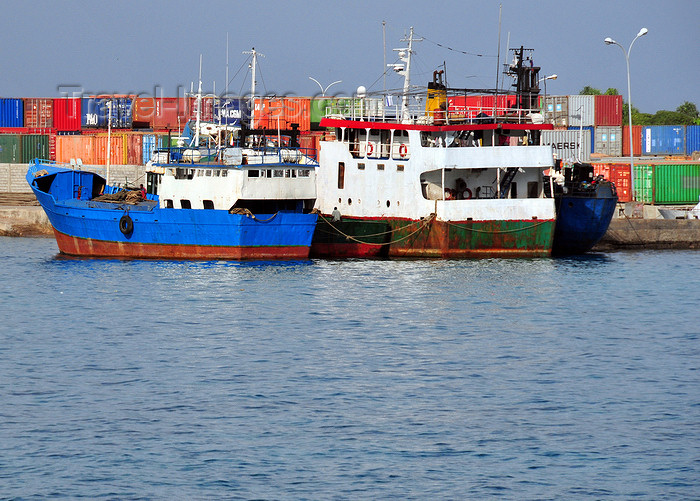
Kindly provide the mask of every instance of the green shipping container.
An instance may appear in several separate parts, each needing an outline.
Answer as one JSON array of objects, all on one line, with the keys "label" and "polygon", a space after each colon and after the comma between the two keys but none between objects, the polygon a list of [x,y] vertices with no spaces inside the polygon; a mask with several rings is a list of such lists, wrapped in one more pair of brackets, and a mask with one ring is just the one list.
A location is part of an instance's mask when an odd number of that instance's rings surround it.
[{"label": "green shipping container", "polygon": [[0,137],[0,163],[21,163],[21,143],[19,135],[11,134],[2,134]]},{"label": "green shipping container", "polygon": [[654,168],[654,203],[659,204],[695,204],[699,202],[700,196],[700,164],[680,164],[678,165],[656,165]]},{"label": "green shipping container", "polygon": [[634,165],[634,179],[633,194],[632,199],[639,202],[653,203],[653,179],[654,165]]},{"label": "green shipping container", "polygon": [[316,99],[312,99],[310,105],[310,122],[313,124],[318,124],[323,117],[325,116],[326,112],[326,108],[330,102],[330,99],[322,98],[318,98]]},{"label": "green shipping container", "polygon": [[21,159],[21,163],[29,163],[31,160],[36,158],[41,159],[49,159],[50,154],[49,151],[49,135],[24,135],[21,139],[22,154]]}]

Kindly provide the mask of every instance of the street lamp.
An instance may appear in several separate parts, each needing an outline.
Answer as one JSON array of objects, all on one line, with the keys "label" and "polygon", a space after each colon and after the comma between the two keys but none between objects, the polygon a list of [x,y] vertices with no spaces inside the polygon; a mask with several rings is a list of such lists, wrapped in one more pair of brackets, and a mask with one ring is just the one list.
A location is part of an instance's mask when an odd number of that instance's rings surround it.
[{"label": "street lamp", "polygon": [[630,67],[629,58],[630,52],[634,43],[638,38],[647,34],[649,30],[643,26],[632,41],[627,51],[625,51],[624,47],[610,37],[605,38],[604,42],[608,45],[617,45],[623,52],[626,58],[627,72],[628,101],[629,131],[630,164],[630,176],[631,192],[634,199],[634,167],[633,144],[632,119],[632,106],[631,95],[630,72]]},{"label": "street lamp", "polygon": [[327,90],[332,86],[339,83],[342,83],[342,81],[336,81],[331,83],[327,86],[325,88],[321,85],[319,81],[309,76],[309,78],[318,84],[322,92],[322,97],[325,97]]},{"label": "street lamp", "polygon": [[558,77],[557,73],[552,75],[543,77],[537,82],[544,82],[544,87],[545,93],[544,91],[545,109],[545,116],[546,118],[547,104],[547,98],[546,81],[549,80],[556,80]]}]

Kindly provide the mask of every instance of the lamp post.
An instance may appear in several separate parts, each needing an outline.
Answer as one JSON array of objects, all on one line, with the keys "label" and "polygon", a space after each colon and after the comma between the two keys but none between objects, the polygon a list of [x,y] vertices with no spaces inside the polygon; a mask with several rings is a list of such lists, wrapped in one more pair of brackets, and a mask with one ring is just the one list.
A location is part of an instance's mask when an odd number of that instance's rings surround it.
[{"label": "lamp post", "polygon": [[552,75],[543,77],[537,82],[544,82],[544,86],[545,94],[544,92],[545,104],[545,116],[546,118],[547,104],[547,98],[546,81],[549,80],[556,80],[558,77],[557,73]]},{"label": "lamp post", "polygon": [[610,45],[617,45],[622,50],[626,60],[627,70],[628,103],[629,133],[630,163],[630,180],[632,197],[634,200],[634,166],[633,143],[632,120],[632,106],[631,95],[630,72],[630,67],[629,58],[630,52],[635,41],[648,33],[648,29],[643,26],[632,41],[627,51],[625,51],[624,47],[610,37],[604,39],[605,44]]},{"label": "lamp post", "polygon": [[332,86],[339,83],[342,83],[342,81],[336,81],[331,83],[327,86],[325,88],[321,85],[319,81],[309,76],[309,78],[318,84],[322,92],[322,97],[325,97],[327,90]]}]

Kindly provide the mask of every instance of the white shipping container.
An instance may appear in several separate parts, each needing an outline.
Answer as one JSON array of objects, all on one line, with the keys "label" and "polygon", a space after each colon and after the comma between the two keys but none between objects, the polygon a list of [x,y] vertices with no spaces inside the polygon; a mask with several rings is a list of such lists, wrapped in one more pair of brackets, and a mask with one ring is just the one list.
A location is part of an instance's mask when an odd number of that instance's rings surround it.
[{"label": "white shipping container", "polygon": [[595,133],[594,152],[613,157],[622,157],[622,126],[599,126],[595,128]]},{"label": "white shipping container", "polygon": [[589,128],[581,130],[546,130],[541,132],[540,145],[552,145],[556,158],[569,162],[578,161],[586,162],[590,161],[591,143],[591,136]]},{"label": "white shipping container", "polygon": [[568,100],[569,126],[591,126],[595,125],[595,95],[569,95]]}]

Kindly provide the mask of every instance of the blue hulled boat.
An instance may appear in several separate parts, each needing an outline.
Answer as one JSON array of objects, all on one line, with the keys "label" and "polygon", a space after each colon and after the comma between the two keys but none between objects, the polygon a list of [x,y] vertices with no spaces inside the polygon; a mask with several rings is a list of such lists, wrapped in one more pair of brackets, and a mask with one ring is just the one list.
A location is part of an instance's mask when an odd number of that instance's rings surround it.
[{"label": "blue hulled boat", "polygon": [[[147,167],[148,194],[144,197],[140,191],[119,189],[108,185],[105,178],[95,173],[43,160],[34,160],[29,166],[26,178],[52,225],[60,252],[68,255],[98,257],[198,259],[304,259],[308,257],[317,217],[312,211],[316,196],[316,162],[298,148],[284,148],[265,137],[238,136],[235,147],[221,148],[216,158],[201,162],[192,151],[165,151],[155,154],[158,161]],[[182,159],[176,162],[166,161],[174,157]]]}]

